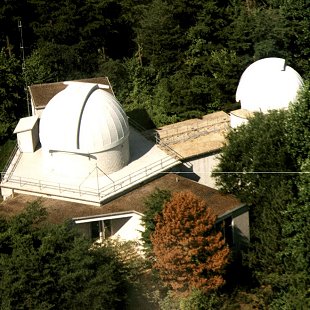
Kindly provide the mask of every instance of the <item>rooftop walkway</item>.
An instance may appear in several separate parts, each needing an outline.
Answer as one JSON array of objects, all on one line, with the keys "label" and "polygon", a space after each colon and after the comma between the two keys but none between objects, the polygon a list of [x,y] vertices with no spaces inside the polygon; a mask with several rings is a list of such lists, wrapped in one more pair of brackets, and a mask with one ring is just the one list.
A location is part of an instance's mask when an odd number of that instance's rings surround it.
[{"label": "rooftop walkway", "polygon": [[131,126],[130,131],[130,147],[131,159],[129,164],[119,171],[106,175],[96,167],[90,174],[83,177],[68,178],[56,173],[51,172],[44,169],[42,152],[41,148],[32,153],[21,153],[18,149],[9,167],[2,175],[1,187],[4,196],[12,190],[15,192],[25,193],[65,200],[74,201],[99,205],[125,191],[151,178],[160,173],[180,164],[180,159],[173,152],[169,155],[161,149],[154,143],[148,140]]},{"label": "rooftop walkway", "polygon": [[192,119],[165,126],[155,130],[156,139],[158,144],[164,149],[163,145],[167,145],[183,159],[187,159],[208,153],[217,152],[224,146],[226,133],[230,130],[230,118],[228,114],[222,111],[218,111],[204,116],[200,119]]}]

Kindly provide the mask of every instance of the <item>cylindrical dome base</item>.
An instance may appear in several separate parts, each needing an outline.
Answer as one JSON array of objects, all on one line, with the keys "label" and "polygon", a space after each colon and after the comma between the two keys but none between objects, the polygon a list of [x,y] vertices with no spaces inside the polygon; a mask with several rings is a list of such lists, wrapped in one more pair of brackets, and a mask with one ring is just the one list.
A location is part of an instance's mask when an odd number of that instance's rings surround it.
[{"label": "cylindrical dome base", "polygon": [[128,164],[130,155],[128,138],[123,143],[109,150],[103,152],[92,154],[81,154],[66,152],[55,151],[53,152],[46,152],[44,155],[44,166],[49,171],[68,178],[77,177],[86,177],[92,173],[97,166],[98,169],[98,175],[103,175],[112,173],[121,169]]}]

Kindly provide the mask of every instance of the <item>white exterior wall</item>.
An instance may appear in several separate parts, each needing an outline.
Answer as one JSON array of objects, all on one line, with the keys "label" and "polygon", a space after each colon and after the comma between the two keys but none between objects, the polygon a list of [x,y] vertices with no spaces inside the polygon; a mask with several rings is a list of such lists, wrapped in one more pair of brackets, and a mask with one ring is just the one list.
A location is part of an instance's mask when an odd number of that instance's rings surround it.
[{"label": "white exterior wall", "polygon": [[244,124],[248,123],[248,119],[238,116],[235,115],[231,113],[230,116],[230,124],[231,128],[235,128],[243,124]]},{"label": "white exterior wall", "polygon": [[101,168],[97,170],[99,175],[109,174],[122,168],[128,164],[129,160],[129,144],[127,139],[123,143],[110,150],[99,153],[86,155],[66,152],[44,152],[44,168],[48,171],[52,171],[62,176],[79,177],[85,177],[92,173],[96,167]]},{"label": "white exterior wall", "polygon": [[[207,155],[204,157],[199,158],[187,161],[192,165],[192,170],[195,175],[196,174],[199,178],[198,183],[205,185],[212,188],[216,188],[215,181],[215,179],[211,177],[212,172],[213,170],[217,165],[219,161],[218,158],[218,154],[210,154],[212,155]],[[195,179],[194,175],[193,176],[193,178],[191,176],[188,172],[187,174],[183,175],[188,178]]]},{"label": "white exterior wall", "polygon": [[86,155],[81,155],[72,153],[60,152],[53,152],[51,153],[47,152],[43,152],[43,164],[46,171],[55,173],[62,176],[79,177],[87,176],[89,174],[95,169],[96,165],[96,159],[90,157]]},{"label": "white exterior wall", "polygon": [[1,187],[0,189],[0,193],[3,199],[4,200],[5,200],[13,196],[14,195],[14,191],[13,190],[9,188],[5,188]]},{"label": "white exterior wall", "polygon": [[241,209],[236,211],[231,214],[232,218],[231,226],[232,230],[233,238],[233,245],[234,249],[238,252],[244,248],[249,244],[250,240],[250,236],[249,217],[249,213],[248,209],[244,207],[244,208]]},{"label": "white exterior wall", "polygon": [[40,119],[42,112],[43,112],[45,107],[37,108],[35,106],[33,102],[33,100],[31,97],[31,112],[32,114],[30,115],[34,116],[38,116]]},{"label": "white exterior wall", "polygon": [[30,130],[25,131],[17,133],[17,139],[19,148],[22,152],[29,153],[33,153],[35,150],[39,142],[39,129],[38,122],[36,122],[36,123],[32,129]]},{"label": "white exterior wall", "polygon": [[[117,237],[125,241],[134,241],[132,240],[139,241],[141,238],[141,231],[144,231],[144,227],[142,224],[141,220],[141,216],[137,214],[132,214],[132,215],[128,221],[121,227],[119,227],[117,219],[113,220],[112,221],[112,227],[113,237]],[[117,231],[113,231],[117,226]]]},{"label": "white exterior wall", "polygon": [[119,170],[126,166],[128,164],[130,157],[129,144],[128,137],[123,143],[111,149],[101,153],[97,153],[93,155],[97,157],[97,164],[100,169],[105,173],[108,174]]},{"label": "white exterior wall", "polygon": [[[123,241],[140,241],[141,237],[141,232],[145,230],[141,220],[142,215],[135,213],[131,213],[122,217],[114,216],[112,214],[112,218],[108,216],[106,217],[94,218],[89,220],[83,221],[77,224],[79,231],[83,233],[87,237],[91,238],[91,223],[94,222],[111,221],[111,237],[109,238],[119,239]],[[101,235],[105,235],[102,233],[101,231]],[[79,220],[76,221],[79,222]]]},{"label": "white exterior wall", "polygon": [[[234,236],[236,236],[236,239],[239,239],[239,242],[243,240],[242,239],[248,240],[249,242],[250,238],[249,217],[249,213],[248,211],[246,212],[241,214],[235,217],[233,217],[233,224],[234,232]],[[238,243],[238,240],[236,240],[236,243]]]},{"label": "white exterior wall", "polygon": [[39,108],[41,109],[35,109],[33,110],[33,114],[31,115],[35,115],[39,117],[40,119],[41,117],[41,116],[44,110],[44,108]]}]

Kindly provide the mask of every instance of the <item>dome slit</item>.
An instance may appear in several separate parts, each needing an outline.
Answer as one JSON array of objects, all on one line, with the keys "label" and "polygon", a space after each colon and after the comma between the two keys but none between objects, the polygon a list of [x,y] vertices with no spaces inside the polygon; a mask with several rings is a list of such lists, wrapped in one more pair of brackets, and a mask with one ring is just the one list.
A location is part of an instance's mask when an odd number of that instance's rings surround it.
[{"label": "dome slit", "polygon": [[95,90],[99,89],[99,86],[97,85],[95,85],[88,93],[82,105],[80,113],[78,122],[77,135],[77,149],[80,149],[80,134],[81,122],[84,110],[88,100],[91,95]]}]

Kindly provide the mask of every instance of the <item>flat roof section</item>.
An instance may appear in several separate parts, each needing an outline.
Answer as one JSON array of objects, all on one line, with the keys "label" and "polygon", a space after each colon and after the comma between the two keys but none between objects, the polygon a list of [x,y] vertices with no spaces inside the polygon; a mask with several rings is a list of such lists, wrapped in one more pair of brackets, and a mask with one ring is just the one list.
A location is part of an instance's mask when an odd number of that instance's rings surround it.
[{"label": "flat roof section", "polygon": [[[44,108],[48,103],[56,94],[65,89],[68,85],[63,81],[61,82],[49,83],[37,84],[29,86],[29,91],[32,99],[33,105],[37,108]],[[84,79],[74,81],[78,82],[85,82],[106,85],[110,87],[105,90],[114,95],[111,85],[107,77],[97,77],[95,78]]]},{"label": "flat roof section", "polygon": [[225,142],[225,135],[226,131],[224,130],[218,132],[211,132],[206,135],[202,135],[194,139],[172,144],[171,147],[176,152],[181,155],[184,159],[188,159],[199,156],[204,154],[213,153],[219,152],[223,146]]},{"label": "flat roof section", "polygon": [[66,177],[48,170],[44,168],[44,160],[41,148],[32,153],[17,153],[6,173],[2,177],[1,187],[10,189],[14,189],[15,192],[24,192],[30,195],[49,196],[59,199],[78,201],[98,205],[124,192],[146,180],[152,178],[158,174],[171,168],[179,164],[181,160],[167,154],[162,150],[157,145],[143,137],[140,133],[131,127],[129,136],[131,157],[128,165],[117,171],[107,175],[99,175],[97,171],[93,170],[93,172],[82,177]]},{"label": "flat roof section", "polygon": [[14,131],[14,134],[19,133],[30,130],[33,128],[36,123],[38,119],[38,117],[36,116],[28,116],[30,117],[25,117],[20,119]]},{"label": "flat roof section", "polygon": [[227,132],[230,128],[230,118],[228,114],[222,111],[221,111],[206,115],[200,119],[194,119],[188,120],[174,124],[161,127],[157,129],[155,133],[160,144],[164,145],[168,145],[185,159],[220,150],[225,142],[225,137]]},{"label": "flat roof section", "polygon": [[[219,191],[172,173],[162,173],[162,176],[143,185],[101,206],[95,206],[73,202],[65,201],[61,201],[49,198],[40,198],[44,207],[47,209],[49,216],[48,221],[52,223],[60,223],[68,219],[95,216],[102,216],[122,212],[126,213],[134,211],[142,214],[146,211],[146,207],[144,203],[146,197],[152,194],[156,189],[167,190],[173,192],[190,191],[199,197],[206,200],[207,206],[211,208],[218,218],[219,217],[240,208],[244,207],[243,203],[233,195],[224,194]],[[0,216],[9,217],[18,214],[26,207],[27,203],[35,201],[38,197],[20,194],[17,194],[16,196],[0,203]]]},{"label": "flat roof section", "polygon": [[254,116],[254,112],[248,111],[250,110],[243,109],[240,109],[232,111],[231,110],[230,114],[238,117],[247,119]]}]

